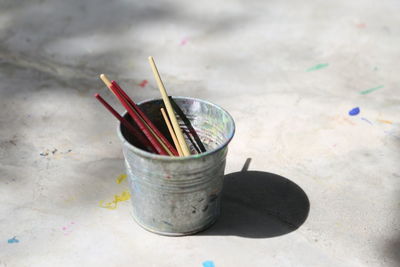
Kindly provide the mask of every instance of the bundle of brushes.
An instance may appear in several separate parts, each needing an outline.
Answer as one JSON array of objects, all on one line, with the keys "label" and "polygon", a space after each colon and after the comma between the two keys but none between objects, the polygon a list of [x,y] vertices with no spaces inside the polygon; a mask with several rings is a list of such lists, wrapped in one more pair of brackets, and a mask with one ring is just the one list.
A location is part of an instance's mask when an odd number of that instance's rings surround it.
[{"label": "bundle of brushes", "polygon": [[[101,74],[100,78],[115,96],[126,110],[131,118],[131,121],[122,116],[97,93],[95,96],[103,106],[115,116],[135,140],[142,147],[149,152],[167,156],[187,156],[191,155],[189,148],[183,135],[183,131],[191,142],[198,154],[206,151],[195,130],[191,127],[190,122],[182,111],[172,98],[169,97],[167,93],[156,66],[153,57],[149,57],[149,62],[161,94],[166,110],[163,108],[160,109],[160,114],[163,118],[173,141],[173,146],[168,140],[140,108],[126,93],[118,84],[116,81],[110,81],[105,74]],[[180,128],[175,112],[176,112],[186,125],[189,131],[186,131]],[[194,137],[194,141],[190,136],[190,133]]]}]

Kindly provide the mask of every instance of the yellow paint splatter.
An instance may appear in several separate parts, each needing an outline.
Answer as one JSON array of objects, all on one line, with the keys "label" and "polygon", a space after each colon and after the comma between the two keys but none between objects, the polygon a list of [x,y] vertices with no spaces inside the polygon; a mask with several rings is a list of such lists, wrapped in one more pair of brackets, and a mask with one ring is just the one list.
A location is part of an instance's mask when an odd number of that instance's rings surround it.
[{"label": "yellow paint splatter", "polygon": [[119,175],[116,179],[116,183],[119,184],[124,181],[127,177],[127,175],[126,174],[123,174]]},{"label": "yellow paint splatter", "polygon": [[64,201],[67,203],[70,203],[75,201],[76,200],[75,197],[71,196],[73,197],[66,198]]},{"label": "yellow paint splatter", "polygon": [[114,210],[115,209],[117,208],[118,202],[120,202],[124,201],[129,200],[131,196],[129,192],[130,191],[124,191],[120,194],[122,195],[114,195],[114,200],[110,202],[104,203],[104,201],[100,201],[100,204],[99,202],[100,207]]},{"label": "yellow paint splatter", "polygon": [[377,121],[388,124],[393,124],[393,122],[388,120],[377,119],[379,120]]}]

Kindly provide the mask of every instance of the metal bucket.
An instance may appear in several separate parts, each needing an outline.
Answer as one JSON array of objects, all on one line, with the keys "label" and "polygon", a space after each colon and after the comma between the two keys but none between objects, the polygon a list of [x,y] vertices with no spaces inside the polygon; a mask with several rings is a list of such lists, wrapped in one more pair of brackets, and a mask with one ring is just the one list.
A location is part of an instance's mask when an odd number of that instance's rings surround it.
[{"label": "metal bucket", "polygon": [[[215,222],[220,212],[220,194],[222,189],[227,150],[227,146],[234,134],[235,126],[232,117],[223,109],[211,103],[199,99],[183,97],[172,97],[189,120],[203,143],[207,151],[200,154],[195,154],[185,157],[173,157],[154,154],[141,149],[139,144],[132,138],[123,126],[119,126],[118,133],[123,145],[123,152],[128,175],[133,207],[133,216],[137,223],[145,229],[159,234],[175,236],[192,234],[204,230]],[[163,103],[161,99],[144,101],[138,104],[142,110],[165,136],[170,136],[160,113]],[[124,118],[131,119],[126,113]],[[181,120],[179,119],[181,126],[185,128]],[[192,151],[194,151],[194,146],[189,146]]]}]

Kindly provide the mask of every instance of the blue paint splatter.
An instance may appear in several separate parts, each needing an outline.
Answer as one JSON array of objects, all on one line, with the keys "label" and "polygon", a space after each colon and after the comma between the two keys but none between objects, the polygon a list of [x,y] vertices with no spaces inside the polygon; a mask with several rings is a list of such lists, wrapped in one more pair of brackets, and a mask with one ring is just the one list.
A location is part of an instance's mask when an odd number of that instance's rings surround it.
[{"label": "blue paint splatter", "polygon": [[355,116],[359,114],[360,112],[360,111],[359,107],[356,107],[354,108],[347,113],[351,116]]},{"label": "blue paint splatter", "polygon": [[14,243],[19,243],[19,240],[16,239],[16,237],[15,235],[12,239],[8,239],[8,242],[9,244]]},{"label": "blue paint splatter", "polygon": [[215,267],[214,263],[212,262],[214,261],[206,261],[204,262],[203,263],[203,267]]}]

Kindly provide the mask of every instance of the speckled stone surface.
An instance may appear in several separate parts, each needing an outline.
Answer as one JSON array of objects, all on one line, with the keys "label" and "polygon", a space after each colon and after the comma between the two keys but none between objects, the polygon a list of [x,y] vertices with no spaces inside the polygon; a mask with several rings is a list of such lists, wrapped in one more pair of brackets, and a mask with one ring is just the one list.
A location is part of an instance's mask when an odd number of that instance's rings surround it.
[{"label": "speckled stone surface", "polygon": [[[400,266],[400,99],[398,65],[400,58],[400,4],[397,0],[313,1],[154,1],[2,0],[0,7],[0,266],[142,266],[173,267],[202,266],[203,262],[212,261],[216,267],[247,266]],[[197,235],[176,238],[160,236],[145,231],[133,221],[130,201],[120,202],[115,210],[100,208],[99,201],[109,202],[128,187],[126,181],[116,184],[115,179],[125,172],[120,143],[116,133],[117,122],[92,96],[97,91],[121,111],[120,107],[98,78],[98,74],[105,73],[119,82],[136,101],[160,97],[147,60],[148,55],[154,55],[169,94],[201,98],[215,103],[232,113],[238,129],[229,149],[221,218],[208,230]],[[361,113],[351,117],[348,112],[358,106]]]}]

